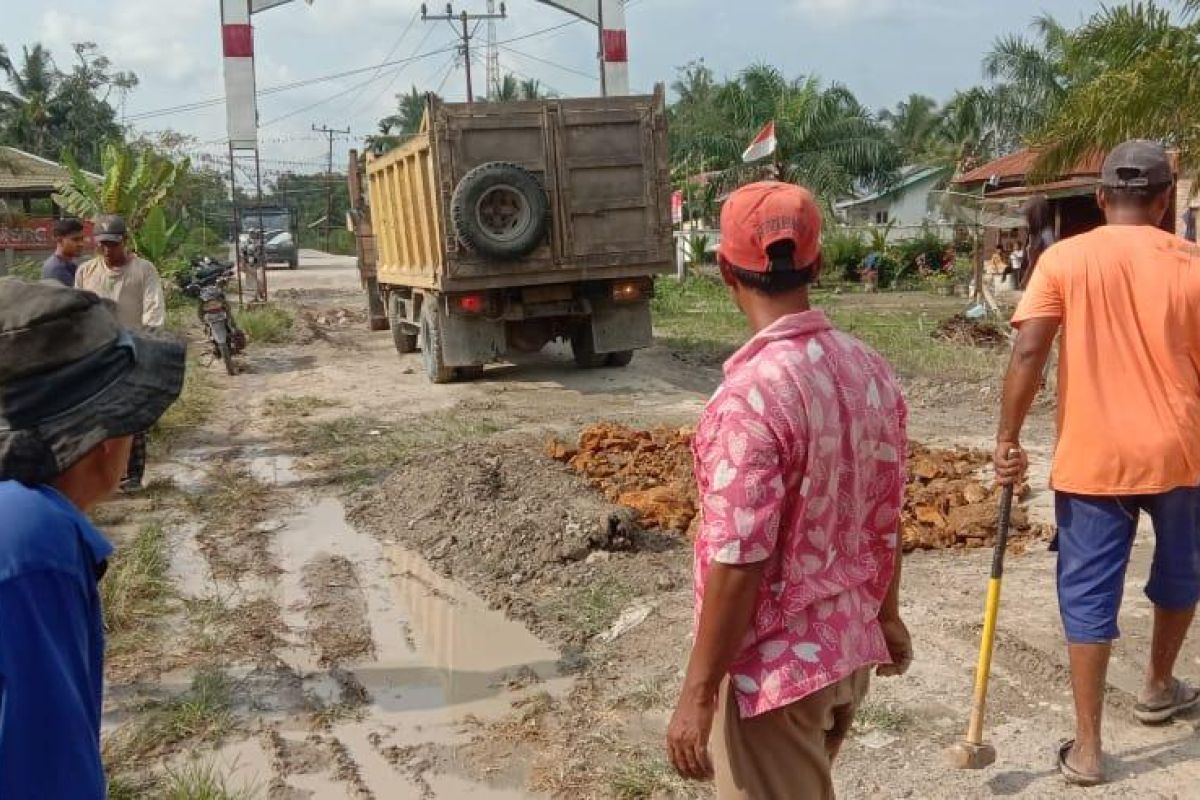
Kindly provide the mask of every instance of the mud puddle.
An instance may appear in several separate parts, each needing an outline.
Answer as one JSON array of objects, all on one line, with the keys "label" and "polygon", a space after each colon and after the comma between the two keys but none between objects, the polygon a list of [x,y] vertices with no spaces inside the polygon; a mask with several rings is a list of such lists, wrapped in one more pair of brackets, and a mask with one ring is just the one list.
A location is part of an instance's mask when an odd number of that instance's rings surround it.
[{"label": "mud puddle", "polygon": [[[323,784],[331,779],[343,794],[348,784],[362,796],[395,797],[397,779],[412,783],[412,797],[515,797],[521,795],[473,782],[454,755],[454,747],[465,740],[466,721],[498,719],[510,711],[513,701],[535,692],[565,694],[571,679],[558,676],[558,653],[522,626],[487,608],[483,601],[461,586],[438,576],[420,555],[357,530],[348,523],[341,501],[328,497],[306,499],[296,492],[291,516],[271,522],[272,557],[280,569],[275,591],[287,637],[277,654],[299,681],[307,704],[326,720],[314,742],[311,721],[296,715],[294,683],[281,682],[279,699],[258,698],[269,711],[264,718],[285,748],[307,747],[314,755],[299,758],[285,773],[288,786],[313,797],[327,796]],[[222,757],[238,765],[237,773],[250,773],[272,762],[278,775],[279,758],[266,758],[261,745],[249,740],[223,751]]]}]

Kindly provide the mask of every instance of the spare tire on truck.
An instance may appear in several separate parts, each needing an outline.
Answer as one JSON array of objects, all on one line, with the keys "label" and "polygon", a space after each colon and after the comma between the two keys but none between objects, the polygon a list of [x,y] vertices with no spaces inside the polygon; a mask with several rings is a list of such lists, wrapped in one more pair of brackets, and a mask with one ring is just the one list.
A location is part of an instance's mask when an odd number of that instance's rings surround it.
[{"label": "spare tire on truck", "polygon": [[481,256],[497,260],[515,260],[526,256],[540,245],[546,234],[549,203],[546,193],[535,175],[518,165],[501,162],[488,162],[470,171],[460,181],[451,198],[451,217],[458,240],[467,248]]}]

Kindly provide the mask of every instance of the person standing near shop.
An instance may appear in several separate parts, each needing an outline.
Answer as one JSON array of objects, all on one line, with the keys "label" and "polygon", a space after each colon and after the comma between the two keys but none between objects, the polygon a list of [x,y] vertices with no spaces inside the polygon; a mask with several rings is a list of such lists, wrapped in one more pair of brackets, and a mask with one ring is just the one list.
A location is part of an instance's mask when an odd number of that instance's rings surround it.
[{"label": "person standing near shop", "polygon": [[[99,251],[97,256],[80,267],[75,278],[75,287],[91,292],[116,303],[118,317],[123,325],[132,330],[159,330],[165,326],[165,299],[160,277],[155,265],[127,250],[128,233],[125,220],[119,215],[104,215],[95,219],[93,236]],[[136,491],[141,488],[145,470],[146,454],[146,434],[142,432],[134,436],[127,473],[121,487],[123,491]]]}]

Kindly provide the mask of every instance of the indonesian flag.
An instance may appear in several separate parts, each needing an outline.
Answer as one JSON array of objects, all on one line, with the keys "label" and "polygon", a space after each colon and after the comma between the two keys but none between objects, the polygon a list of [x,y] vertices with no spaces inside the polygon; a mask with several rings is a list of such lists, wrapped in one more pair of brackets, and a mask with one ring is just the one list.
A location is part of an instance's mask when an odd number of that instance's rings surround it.
[{"label": "indonesian flag", "polygon": [[743,154],[743,162],[749,163],[763,159],[773,154],[777,147],[777,139],[774,119],[766,124],[757,135]]}]

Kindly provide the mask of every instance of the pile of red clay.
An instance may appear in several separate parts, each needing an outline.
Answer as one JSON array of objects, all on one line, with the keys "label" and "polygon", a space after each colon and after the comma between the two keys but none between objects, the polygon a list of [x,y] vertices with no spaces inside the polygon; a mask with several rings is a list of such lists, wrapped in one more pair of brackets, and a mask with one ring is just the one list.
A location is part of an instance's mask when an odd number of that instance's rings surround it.
[{"label": "pile of red clay", "polygon": [[[547,456],[566,464],[611,502],[632,509],[645,528],[690,532],[697,513],[698,500],[693,476],[690,429],[661,428],[652,430],[639,430],[611,423],[601,423],[584,428],[575,447],[554,440],[547,445]],[[999,490],[986,485],[977,475],[989,459],[983,452],[964,449],[934,449],[910,442],[908,462],[909,474],[901,525],[905,550],[991,547],[994,542],[998,513]],[[1010,536],[1018,553],[1028,542],[1045,538],[1047,529],[1030,524],[1024,508],[1013,507]]]},{"label": "pile of red clay", "polygon": [[692,430],[661,428],[653,430],[638,430],[611,423],[600,423],[583,428],[576,448],[553,440],[546,449],[549,456],[570,466],[611,502],[632,509],[644,527],[687,532],[697,512],[697,495],[693,476],[691,450]]}]

